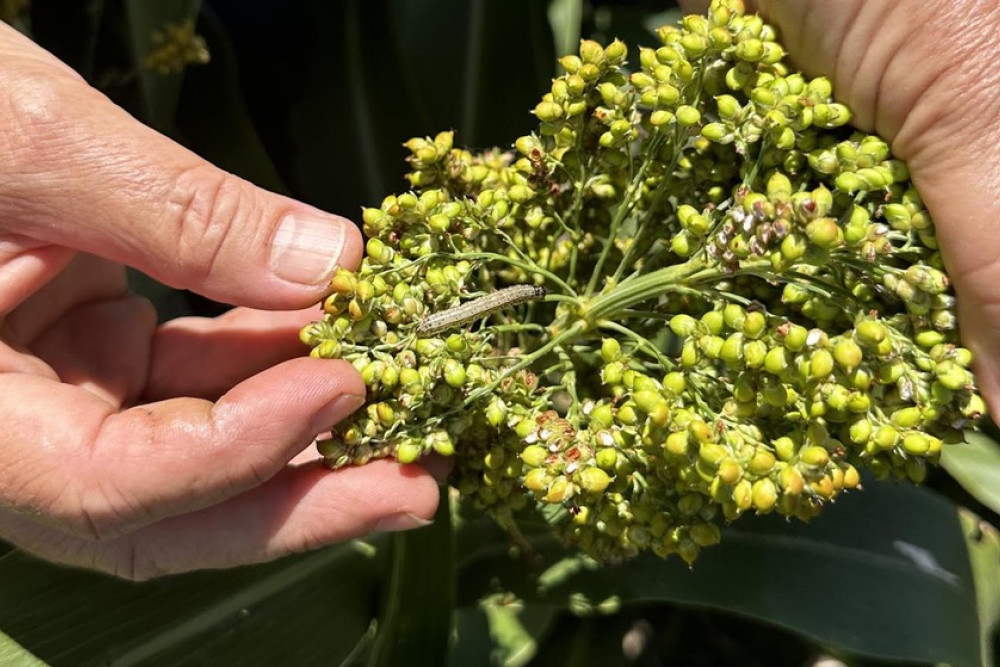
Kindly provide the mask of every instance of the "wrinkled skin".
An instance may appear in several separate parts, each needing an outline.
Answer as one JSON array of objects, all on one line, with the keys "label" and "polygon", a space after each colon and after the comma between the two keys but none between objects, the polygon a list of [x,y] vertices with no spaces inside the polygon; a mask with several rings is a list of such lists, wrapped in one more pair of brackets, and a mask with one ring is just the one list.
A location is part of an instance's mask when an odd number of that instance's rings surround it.
[{"label": "wrinkled skin", "polygon": [[[894,154],[907,162],[911,176],[935,222],[945,263],[956,289],[963,342],[975,353],[977,379],[992,413],[1000,415],[1000,202],[1000,174],[995,153],[1000,142],[1000,118],[996,111],[1000,96],[1000,69],[996,65],[1000,51],[996,37],[1000,22],[1000,5],[986,0],[956,0],[952,2],[926,2],[919,0],[762,0],[747,5],[777,27],[793,64],[812,76],[825,75],[832,80],[836,98],[853,108],[855,125],[863,130],[876,132],[890,142]],[[708,2],[681,2],[686,12],[702,12]]]},{"label": "wrinkled skin", "polygon": [[[422,525],[435,511],[437,483],[424,468],[387,462],[331,473],[320,465],[310,446],[315,435],[360,406],[366,387],[346,362],[303,358],[296,331],[313,317],[333,269],[331,258],[352,269],[360,260],[362,242],[354,224],[267,192],[219,170],[132,119],[57,60],[5,25],[0,28],[0,320],[0,537],[45,558],[137,579],[199,568],[224,567],[265,560],[377,530],[396,530]],[[217,319],[182,318],[158,327],[152,305],[127,290],[124,265],[131,265],[169,284],[242,306]]]}]

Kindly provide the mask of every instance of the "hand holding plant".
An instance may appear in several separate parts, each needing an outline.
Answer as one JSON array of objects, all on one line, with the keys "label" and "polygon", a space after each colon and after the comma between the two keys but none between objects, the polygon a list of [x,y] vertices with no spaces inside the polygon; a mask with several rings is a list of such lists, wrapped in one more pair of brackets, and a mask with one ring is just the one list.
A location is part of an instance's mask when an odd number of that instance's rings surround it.
[{"label": "hand holding plant", "polygon": [[[773,28],[734,1],[719,1],[703,16],[686,16],[680,27],[661,27],[658,47],[634,50],[629,70],[625,44],[585,41],[535,109],[539,132],[516,139],[516,154],[457,150],[450,133],[409,141],[412,192],[390,197],[364,213],[368,252],[358,273],[338,272],[324,306],[327,318],[302,330],[315,356],[350,359],[370,388],[367,408],[336,428],[319,449],[333,468],[390,456],[409,463],[432,451],[457,458],[452,483],[516,533],[516,513],[534,506],[566,540],[602,561],[617,561],[648,549],[662,556],[677,553],[688,562],[720,538],[719,525],[752,510],[810,519],[843,491],[860,485],[859,469],[921,481],[946,442],[953,441],[986,410],[969,370],[973,356],[959,343],[955,305],[933,223],[904,163],[892,156],[885,140],[848,128],[852,112],[835,99],[830,80],[792,71]],[[544,285],[548,296],[475,327],[422,325],[470,298],[512,285]]]},{"label": "hand holding plant", "polygon": [[[310,316],[301,309],[321,296],[335,263],[353,268],[360,254],[360,236],[350,223],[284,197],[268,193],[214,167],[131,118],[57,60],[8,27],[0,26],[1,87],[5,104],[0,157],[0,308],[3,318],[0,358],[0,537],[48,559],[137,579],[193,569],[255,562],[376,530],[418,525],[437,505],[437,485],[422,469],[385,465],[332,476],[315,464],[289,465],[320,431],[361,404],[364,387],[346,363],[300,359],[295,333]],[[158,327],[152,305],[127,289],[126,263],[169,284],[244,305],[217,319],[181,318]]]}]

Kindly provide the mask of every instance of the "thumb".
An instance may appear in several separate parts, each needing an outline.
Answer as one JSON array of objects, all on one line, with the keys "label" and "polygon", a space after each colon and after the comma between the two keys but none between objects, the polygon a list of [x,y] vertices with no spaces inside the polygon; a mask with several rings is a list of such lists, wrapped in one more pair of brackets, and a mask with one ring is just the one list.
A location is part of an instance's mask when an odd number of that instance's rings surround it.
[{"label": "thumb", "polygon": [[47,243],[92,253],[134,267],[171,286],[189,289],[220,301],[261,308],[290,309],[317,302],[337,265],[354,269],[362,253],[361,235],[350,221],[262,189],[217,168],[130,117],[55,58],[7,26],[0,26],[0,84],[5,122],[0,127],[0,232],[14,232]]}]

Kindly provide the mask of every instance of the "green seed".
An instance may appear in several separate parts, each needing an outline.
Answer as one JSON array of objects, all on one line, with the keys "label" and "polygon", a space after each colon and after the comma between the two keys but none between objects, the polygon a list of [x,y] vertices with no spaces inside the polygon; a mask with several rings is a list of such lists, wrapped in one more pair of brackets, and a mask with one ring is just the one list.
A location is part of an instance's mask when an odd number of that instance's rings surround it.
[{"label": "green seed", "polygon": [[764,478],[754,482],[751,493],[752,503],[755,509],[760,513],[769,513],[775,506],[778,499],[778,493],[777,488],[772,480],[768,478]]},{"label": "green seed", "polygon": [[840,246],[844,243],[843,231],[834,219],[825,217],[813,220],[806,225],[805,232],[809,240],[821,248],[826,249],[832,249]]},{"label": "green seed", "polygon": [[524,464],[533,468],[538,468],[548,456],[547,450],[544,447],[537,445],[530,445],[521,452],[520,457]]},{"label": "green seed", "polygon": [[902,428],[913,428],[921,421],[921,412],[919,407],[907,407],[893,412],[890,416],[890,420],[895,427]]},{"label": "green seed", "polygon": [[548,490],[549,485],[552,479],[548,472],[543,468],[534,468],[525,475],[523,482],[525,487],[535,493],[541,493]]},{"label": "green seed", "polygon": [[898,442],[899,436],[895,428],[889,425],[882,425],[875,432],[873,440],[880,450],[886,451],[894,448]]},{"label": "green seed", "polygon": [[423,448],[418,444],[411,442],[404,442],[397,447],[396,458],[400,463],[406,464],[413,463],[419,459],[423,452]]},{"label": "green seed", "polygon": [[824,447],[816,446],[808,446],[801,450],[799,456],[800,460],[807,465],[818,467],[824,467],[830,462],[829,453]]},{"label": "green seed", "polygon": [[874,320],[865,320],[856,325],[855,334],[858,340],[863,344],[872,346],[877,345],[886,339],[888,333],[886,327],[881,323]]},{"label": "green seed", "polygon": [[809,369],[809,374],[811,378],[818,379],[824,378],[830,375],[834,368],[834,359],[828,350],[824,349],[814,350],[810,358]]},{"label": "green seed", "polygon": [[903,437],[902,447],[907,453],[916,456],[922,456],[928,453],[931,444],[928,438],[923,433],[911,433]]},{"label": "green seed", "polygon": [[858,366],[862,360],[863,354],[859,345],[851,339],[842,339],[834,346],[834,357],[837,363],[846,369],[851,370]]},{"label": "green seed", "polygon": [[608,486],[611,482],[611,478],[601,467],[589,467],[580,472],[579,477],[579,483],[581,488],[588,493],[602,493]]},{"label": "green seed", "polygon": [[676,456],[683,456],[687,455],[689,446],[689,437],[687,431],[678,431],[670,434],[663,445],[667,452]]},{"label": "green seed", "polygon": [[603,360],[607,363],[618,361],[621,357],[621,348],[619,343],[616,339],[606,338],[602,340],[601,352]]},{"label": "green seed", "polygon": [[595,460],[599,467],[605,470],[614,470],[618,460],[618,452],[613,448],[607,447],[599,450],[596,455]]},{"label": "green seed", "polygon": [[449,359],[445,362],[443,372],[444,378],[448,385],[457,388],[461,388],[465,383],[467,374],[465,368],[462,363],[454,359]]}]

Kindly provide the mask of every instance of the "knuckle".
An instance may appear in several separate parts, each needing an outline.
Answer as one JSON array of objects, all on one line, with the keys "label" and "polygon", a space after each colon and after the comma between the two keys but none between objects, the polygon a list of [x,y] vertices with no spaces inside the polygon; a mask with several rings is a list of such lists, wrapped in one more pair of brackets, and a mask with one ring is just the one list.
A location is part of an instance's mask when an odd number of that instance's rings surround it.
[{"label": "knuckle", "polygon": [[167,224],[172,228],[178,251],[178,260],[183,263],[186,274],[202,281],[214,273],[219,263],[254,239],[237,238],[238,233],[253,233],[248,231],[234,229],[234,221],[252,218],[259,206],[254,189],[241,179],[204,162],[185,170],[176,177],[166,202]]},{"label": "knuckle", "polygon": [[65,156],[80,149],[72,144],[78,142],[77,134],[73,129],[74,119],[65,112],[67,92],[65,78],[57,76],[8,76],[0,76],[0,86],[4,91],[0,108],[6,126],[0,134],[0,169],[4,174],[3,190],[9,203],[19,202],[25,204],[33,200],[39,188],[51,187],[50,180],[57,175],[48,173],[65,164]]},{"label": "knuckle", "polygon": [[66,128],[71,121],[66,113],[62,81],[56,77],[5,76],[0,81],[4,85],[5,117],[13,126],[4,135],[9,141],[16,142],[13,147],[20,149],[29,155],[51,146],[53,142],[61,133],[53,131]]}]

